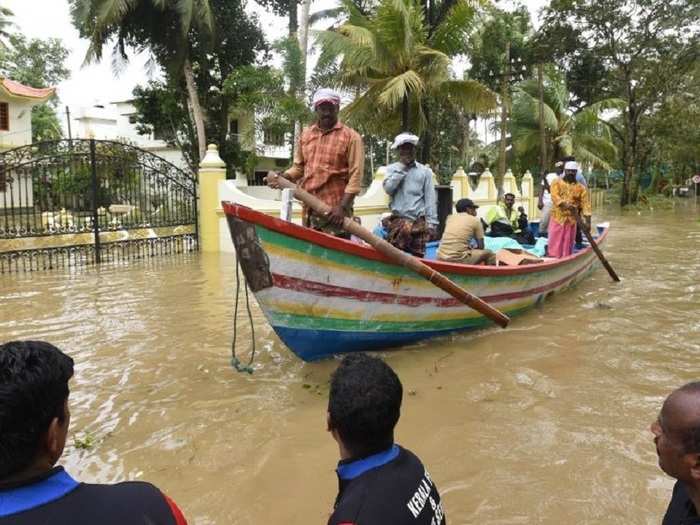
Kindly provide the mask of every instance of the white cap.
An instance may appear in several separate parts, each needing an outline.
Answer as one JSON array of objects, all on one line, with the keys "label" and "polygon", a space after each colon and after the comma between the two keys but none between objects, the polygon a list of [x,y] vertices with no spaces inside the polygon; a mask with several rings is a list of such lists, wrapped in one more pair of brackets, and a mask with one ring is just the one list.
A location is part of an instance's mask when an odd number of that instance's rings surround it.
[{"label": "white cap", "polygon": [[577,163],[574,161],[567,161],[564,166],[564,170],[573,170],[578,171],[579,168]]},{"label": "white cap", "polygon": [[413,134],[404,132],[396,136],[393,143],[391,147],[392,149],[396,149],[403,144],[409,143],[414,145],[417,145],[419,141],[419,137]]},{"label": "white cap", "polygon": [[335,91],[331,89],[325,88],[321,88],[316,91],[313,96],[312,101],[312,108],[314,109],[320,104],[324,102],[329,102],[335,105],[340,105],[340,95]]}]

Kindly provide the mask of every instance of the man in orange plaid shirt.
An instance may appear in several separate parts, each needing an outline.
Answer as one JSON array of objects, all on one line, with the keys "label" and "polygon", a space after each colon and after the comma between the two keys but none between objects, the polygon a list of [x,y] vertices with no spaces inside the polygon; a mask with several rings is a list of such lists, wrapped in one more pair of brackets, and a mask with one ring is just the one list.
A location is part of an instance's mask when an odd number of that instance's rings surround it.
[{"label": "man in orange plaid shirt", "polygon": [[[320,216],[305,206],[303,210],[303,225],[341,237],[350,238],[342,227],[344,217],[352,217],[354,197],[359,193],[364,164],[364,150],[361,136],[355,131],[338,120],[340,97],[335,91],[328,89],[320,89],[313,96],[313,107],[317,117],[316,122],[303,130],[298,144],[295,150],[293,165],[283,175],[293,181],[299,180],[300,187],[312,194],[331,207],[330,213]],[[270,172],[267,177],[268,187],[279,188],[276,172]]]}]

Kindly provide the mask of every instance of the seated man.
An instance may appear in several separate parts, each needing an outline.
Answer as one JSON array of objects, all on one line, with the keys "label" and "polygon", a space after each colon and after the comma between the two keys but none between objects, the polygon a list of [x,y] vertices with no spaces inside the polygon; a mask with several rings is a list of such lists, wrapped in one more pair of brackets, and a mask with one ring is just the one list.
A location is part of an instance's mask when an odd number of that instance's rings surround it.
[{"label": "seated man", "polygon": [[402,397],[402,385],[394,371],[380,359],[361,354],[352,354],[345,357],[331,377],[327,421],[328,429],[339,446],[340,460],[338,464],[339,492],[328,525],[445,525],[445,517],[438,491],[431,477],[419,459],[411,452],[394,443],[394,428],[399,419]]},{"label": "seated man", "polygon": [[[437,254],[439,260],[469,264],[479,264],[483,262],[492,265],[496,263],[495,255],[492,251],[484,249],[484,233],[481,221],[477,218],[476,213],[478,206],[469,199],[460,199],[455,206],[457,213],[448,216],[443,234]],[[472,248],[472,241],[476,243],[476,248]]]},{"label": "seated man", "polygon": [[527,226],[527,218],[525,215],[525,220],[523,225],[522,216],[524,212],[519,214],[513,207],[515,202],[515,195],[512,193],[506,193],[502,203],[491,207],[486,214],[486,221],[490,228],[489,236],[496,237],[508,237],[512,238],[521,244],[534,244],[534,237]]},{"label": "seated man", "polygon": [[395,138],[392,148],[398,150],[399,162],[388,165],[382,187],[390,197],[391,216],[381,222],[387,233],[386,240],[396,247],[419,257],[425,254],[425,243],[435,238],[438,224],[437,211],[437,200],[431,171],[423,165],[416,162],[416,148],[419,138],[411,133],[401,133]]},{"label": "seated man", "polygon": [[68,405],[68,382],[73,374],[73,360],[48,343],[35,341],[0,344],[0,524],[103,525],[186,525],[186,521],[178,507],[154,486],[143,482],[129,482],[112,485],[87,484],[76,481],[60,467],[55,466],[62,454],[67,439],[70,416]]}]

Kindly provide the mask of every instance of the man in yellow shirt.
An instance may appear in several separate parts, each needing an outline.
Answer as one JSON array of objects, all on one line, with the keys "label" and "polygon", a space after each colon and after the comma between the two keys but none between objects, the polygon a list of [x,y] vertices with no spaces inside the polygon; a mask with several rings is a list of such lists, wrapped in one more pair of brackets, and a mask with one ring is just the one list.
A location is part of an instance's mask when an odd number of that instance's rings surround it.
[{"label": "man in yellow shirt", "polygon": [[548,253],[550,257],[562,258],[572,254],[575,241],[577,224],[576,214],[580,214],[586,223],[586,227],[590,230],[591,214],[591,203],[585,186],[576,181],[578,166],[575,161],[567,161],[564,167],[564,177],[554,181],[551,186],[552,208],[549,227]]},{"label": "man in yellow shirt", "polygon": [[[437,254],[439,260],[467,264],[480,264],[484,262],[493,266],[496,262],[495,254],[491,251],[484,249],[484,231],[481,221],[476,215],[477,206],[471,199],[460,199],[455,206],[457,213],[448,215],[443,235]],[[473,238],[478,246],[474,249],[470,244]]]}]

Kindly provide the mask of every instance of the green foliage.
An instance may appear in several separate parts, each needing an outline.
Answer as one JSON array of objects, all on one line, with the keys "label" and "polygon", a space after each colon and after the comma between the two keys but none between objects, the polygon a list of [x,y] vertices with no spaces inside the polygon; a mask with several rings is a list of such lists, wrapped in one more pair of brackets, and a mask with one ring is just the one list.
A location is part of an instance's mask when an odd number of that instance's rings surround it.
[{"label": "green foliage", "polygon": [[60,140],[63,134],[59,119],[53,107],[44,104],[32,107],[31,123],[32,121],[32,141],[37,142],[55,140]]},{"label": "green foliage", "polygon": [[[165,71],[165,80],[137,88],[134,92],[137,107],[141,113],[139,120],[140,130],[145,133],[155,130],[168,131],[168,142],[181,148],[192,169],[196,169],[199,162],[198,145],[194,120],[188,104],[189,97],[181,68],[185,58],[191,63],[198,100],[202,108],[208,141],[218,144],[221,157],[227,163],[231,177],[235,166],[242,166],[245,156],[236,139],[229,134],[229,123],[231,112],[230,98],[223,94],[225,80],[237,67],[254,63],[260,53],[264,59],[267,47],[257,18],[247,14],[241,2],[225,0],[190,0],[186,2],[170,3],[142,0],[131,3],[124,13],[115,13],[108,25],[105,18],[104,33],[95,33],[101,26],[93,19],[104,5],[111,4],[111,0],[71,0],[73,20],[83,36],[93,36],[90,58],[99,58],[110,37],[116,37],[116,56],[126,56],[126,49],[150,50],[154,61]],[[188,32],[183,32],[185,22],[179,4],[189,4],[189,11],[194,13]]]},{"label": "green foliage", "polygon": [[14,14],[11,10],[4,6],[0,6],[0,51],[5,51],[8,47],[8,40],[11,34],[9,30],[14,24],[10,19]]},{"label": "green foliage", "polygon": [[323,48],[320,61],[325,67],[336,62],[338,74],[336,85],[358,94],[353,101],[344,111],[343,118],[362,131],[388,137],[399,131],[410,130],[421,132],[431,127],[430,117],[426,112],[427,97],[436,105],[448,104],[474,113],[492,109],[495,105],[495,94],[477,82],[455,80],[450,70],[451,54],[461,49],[448,34],[461,27],[460,35],[470,34],[476,24],[477,4],[461,0],[446,11],[439,24],[433,27],[426,23],[422,6],[413,0],[381,0],[370,15],[362,14],[353,3],[345,1],[347,22],[335,30],[317,32],[317,39]]},{"label": "green foliage", "polygon": [[[611,163],[615,162],[617,151],[613,143],[610,130],[600,119],[603,110],[624,108],[624,101],[617,99],[606,99],[589,105],[581,109],[572,109],[571,95],[563,75],[553,67],[547,67],[544,84],[544,120],[547,140],[548,158],[556,160],[573,154],[579,162],[607,170],[611,169]],[[511,125],[511,138],[515,154],[525,167],[534,170],[538,163],[540,152],[539,105],[538,100],[539,92],[536,80],[526,80],[517,85],[513,98]]]},{"label": "green foliage", "polygon": [[517,72],[526,76],[530,72],[533,61],[532,52],[529,45],[529,39],[533,33],[529,12],[526,7],[521,6],[512,12],[508,12],[494,7],[488,10],[488,17],[481,30],[473,35],[470,43],[472,51],[469,77],[478,80],[493,90],[500,91],[501,75],[505,74],[506,69],[505,58],[506,44],[510,42],[510,54],[511,62],[525,64],[526,70]]},{"label": "green foliage", "polygon": [[[601,93],[625,100],[626,106],[618,123],[609,120],[608,125],[621,146],[624,177],[621,198],[622,206],[636,201],[639,194],[640,178],[647,160],[640,140],[656,108],[679,91],[683,79],[696,67],[700,53],[700,27],[697,23],[699,9],[696,0],[648,0],[633,2],[622,0],[553,0],[546,11],[542,25],[550,36],[542,39],[542,47],[565,66],[574,65],[577,73],[575,90],[580,101],[600,98]],[[597,79],[603,79],[599,86],[594,86]],[[590,83],[588,91],[583,83]]]},{"label": "green foliage", "polygon": [[65,48],[61,40],[56,38],[40,39],[30,39],[20,34],[12,34],[9,39],[11,48],[3,56],[1,68],[2,75],[24,84],[38,88],[53,87],[70,77],[70,71],[65,64],[69,54],[69,49]]}]

